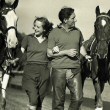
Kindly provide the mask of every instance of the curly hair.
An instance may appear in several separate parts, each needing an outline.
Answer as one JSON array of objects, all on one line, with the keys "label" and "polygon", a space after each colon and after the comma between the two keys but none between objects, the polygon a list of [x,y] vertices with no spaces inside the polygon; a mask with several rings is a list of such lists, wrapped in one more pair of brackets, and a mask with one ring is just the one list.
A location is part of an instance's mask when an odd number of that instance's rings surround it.
[{"label": "curly hair", "polygon": [[33,26],[37,20],[38,21],[42,22],[43,25],[42,26],[45,31],[44,30],[43,36],[48,37],[48,36],[50,32],[53,28],[53,23],[49,22],[47,18],[43,17],[36,17],[33,23]]}]

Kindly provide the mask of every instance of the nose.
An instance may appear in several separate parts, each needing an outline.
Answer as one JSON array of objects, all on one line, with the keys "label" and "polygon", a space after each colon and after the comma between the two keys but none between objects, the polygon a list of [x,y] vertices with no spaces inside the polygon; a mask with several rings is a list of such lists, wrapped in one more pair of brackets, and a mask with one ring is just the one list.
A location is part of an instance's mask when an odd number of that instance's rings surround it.
[{"label": "nose", "polygon": [[77,20],[75,16],[74,21],[75,23]]},{"label": "nose", "polygon": [[33,30],[36,31],[36,27],[33,27]]},{"label": "nose", "polygon": [[74,22],[77,22],[77,20],[78,19],[74,18]]}]

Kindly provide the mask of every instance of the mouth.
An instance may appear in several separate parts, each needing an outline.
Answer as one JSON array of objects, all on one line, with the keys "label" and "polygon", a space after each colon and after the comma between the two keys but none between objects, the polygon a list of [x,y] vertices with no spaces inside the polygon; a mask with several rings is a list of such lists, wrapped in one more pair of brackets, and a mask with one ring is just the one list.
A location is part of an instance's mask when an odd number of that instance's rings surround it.
[{"label": "mouth", "polygon": [[39,33],[39,31],[35,30],[35,33]]}]

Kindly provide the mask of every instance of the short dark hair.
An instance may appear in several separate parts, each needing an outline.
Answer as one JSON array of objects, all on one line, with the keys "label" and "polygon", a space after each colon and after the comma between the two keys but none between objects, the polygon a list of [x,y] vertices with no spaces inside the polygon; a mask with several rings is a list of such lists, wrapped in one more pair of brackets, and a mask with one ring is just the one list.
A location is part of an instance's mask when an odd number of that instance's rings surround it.
[{"label": "short dark hair", "polygon": [[45,31],[43,34],[43,36],[48,37],[49,32],[53,29],[53,23],[49,22],[47,18],[45,17],[36,17],[33,23],[33,26],[37,20],[38,21],[39,21],[43,23],[43,25],[42,26]]},{"label": "short dark hair", "polygon": [[59,15],[58,15],[61,22],[63,23],[64,21],[64,19],[69,19],[69,18],[74,11],[74,9],[72,8],[67,7],[63,8],[60,10]]}]

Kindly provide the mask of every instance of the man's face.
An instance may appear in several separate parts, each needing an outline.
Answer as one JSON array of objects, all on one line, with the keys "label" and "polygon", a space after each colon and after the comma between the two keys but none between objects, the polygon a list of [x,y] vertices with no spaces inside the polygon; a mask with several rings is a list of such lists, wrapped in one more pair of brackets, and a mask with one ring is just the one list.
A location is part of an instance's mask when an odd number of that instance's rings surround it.
[{"label": "man's face", "polygon": [[75,26],[75,22],[77,21],[76,18],[76,16],[74,12],[73,12],[69,18],[69,19],[66,20],[66,23],[68,26],[70,28]]}]

